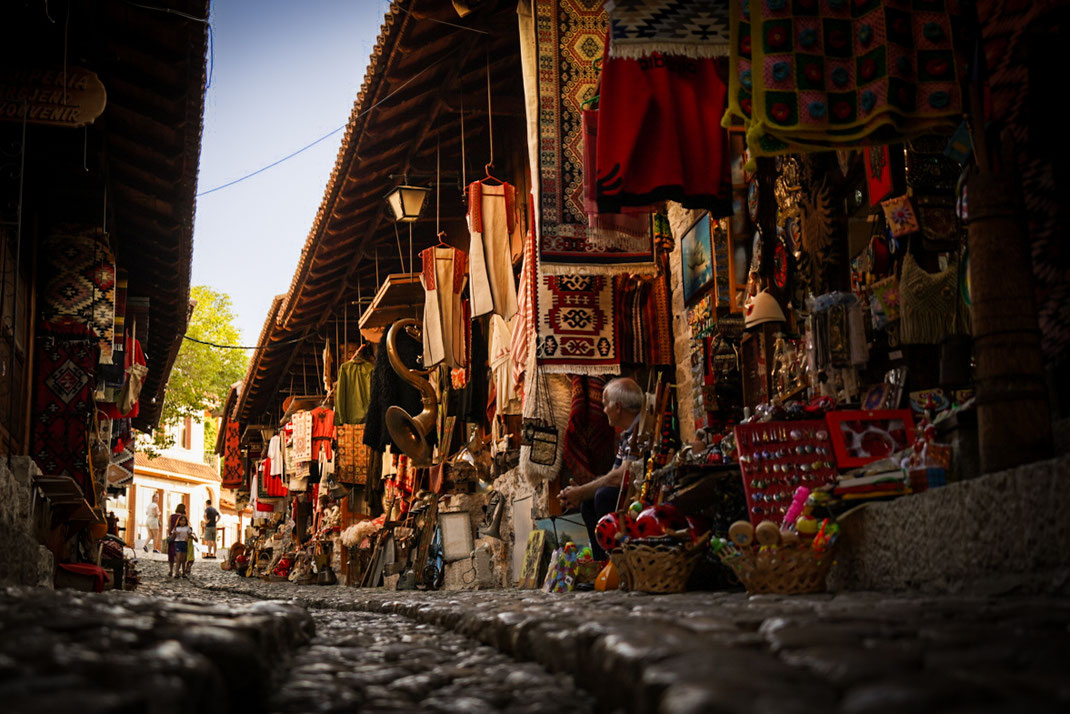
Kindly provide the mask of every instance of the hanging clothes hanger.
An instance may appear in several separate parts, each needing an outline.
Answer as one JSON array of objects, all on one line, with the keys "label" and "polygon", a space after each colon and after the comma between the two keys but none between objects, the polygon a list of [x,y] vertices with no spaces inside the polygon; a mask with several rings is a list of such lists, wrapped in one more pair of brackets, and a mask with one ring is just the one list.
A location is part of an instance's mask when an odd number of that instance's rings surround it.
[{"label": "hanging clothes hanger", "polygon": [[479,181],[481,184],[488,185],[488,181],[495,181],[499,184],[503,184],[507,182],[501,179],[496,177],[491,173],[491,169],[494,167],[494,163],[487,163],[485,166],[485,177]]}]

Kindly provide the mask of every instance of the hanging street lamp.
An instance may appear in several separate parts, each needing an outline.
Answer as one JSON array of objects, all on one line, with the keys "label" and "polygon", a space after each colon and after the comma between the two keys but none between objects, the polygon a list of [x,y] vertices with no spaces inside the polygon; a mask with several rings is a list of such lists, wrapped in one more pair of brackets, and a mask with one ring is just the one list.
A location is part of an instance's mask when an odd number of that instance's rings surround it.
[{"label": "hanging street lamp", "polygon": [[403,184],[396,187],[385,197],[393,212],[395,222],[412,223],[418,219],[427,197],[432,189],[426,187],[407,185],[407,180],[403,180]]}]

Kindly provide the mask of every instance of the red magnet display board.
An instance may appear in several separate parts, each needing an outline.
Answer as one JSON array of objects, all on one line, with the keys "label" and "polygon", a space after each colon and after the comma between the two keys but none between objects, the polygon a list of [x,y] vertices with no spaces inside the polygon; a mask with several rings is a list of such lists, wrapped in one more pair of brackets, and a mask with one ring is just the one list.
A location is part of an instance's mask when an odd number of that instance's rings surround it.
[{"label": "red magnet display board", "polygon": [[798,486],[814,488],[835,482],[837,474],[837,462],[830,436],[830,425],[824,420],[793,421],[754,423],[735,426],[735,433],[741,471],[750,521],[755,525],[763,520],[771,520],[779,524],[791,502],[793,493]]}]

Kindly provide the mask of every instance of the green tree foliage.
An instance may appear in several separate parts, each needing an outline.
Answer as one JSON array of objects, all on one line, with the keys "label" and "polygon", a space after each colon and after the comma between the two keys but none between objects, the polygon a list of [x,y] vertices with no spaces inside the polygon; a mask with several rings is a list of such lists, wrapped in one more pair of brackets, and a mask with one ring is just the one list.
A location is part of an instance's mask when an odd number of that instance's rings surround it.
[{"label": "green tree foliage", "polygon": [[[160,426],[154,433],[153,445],[147,450],[162,449],[171,446],[174,440],[168,429],[186,417],[202,418],[205,411],[217,412],[221,408],[231,385],[245,377],[248,356],[244,350],[220,348],[184,340],[177,357],[167,385]],[[206,286],[192,286],[190,299],[195,303],[186,335],[197,340],[223,345],[240,345],[241,336],[235,325],[231,297]],[[206,442],[206,450],[212,448]]]}]

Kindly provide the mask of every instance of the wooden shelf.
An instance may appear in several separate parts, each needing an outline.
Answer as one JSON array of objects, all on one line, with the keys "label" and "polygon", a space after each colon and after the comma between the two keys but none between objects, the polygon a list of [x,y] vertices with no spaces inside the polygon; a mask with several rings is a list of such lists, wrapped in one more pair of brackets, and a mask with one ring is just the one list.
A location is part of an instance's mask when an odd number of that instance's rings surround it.
[{"label": "wooden shelf", "polygon": [[399,319],[410,317],[421,319],[425,299],[423,287],[418,273],[399,273],[388,275],[378,291],[369,307],[362,316],[359,323],[361,334],[370,342],[379,342],[389,327]]}]

